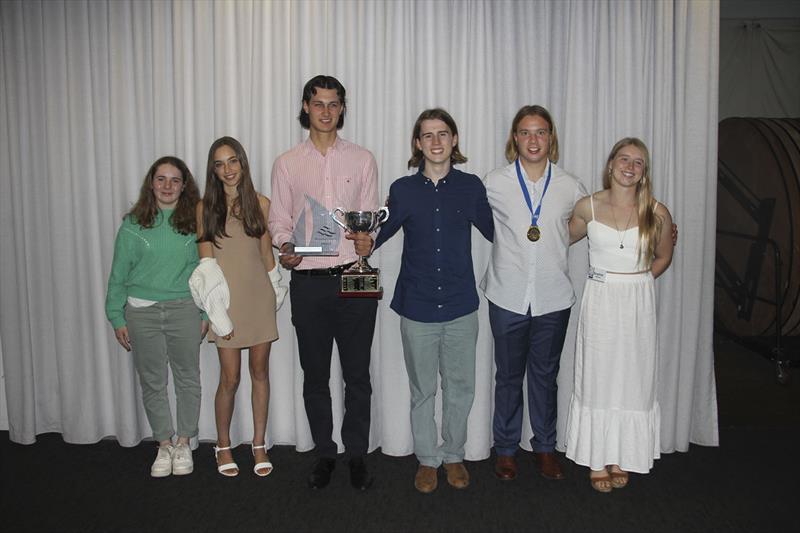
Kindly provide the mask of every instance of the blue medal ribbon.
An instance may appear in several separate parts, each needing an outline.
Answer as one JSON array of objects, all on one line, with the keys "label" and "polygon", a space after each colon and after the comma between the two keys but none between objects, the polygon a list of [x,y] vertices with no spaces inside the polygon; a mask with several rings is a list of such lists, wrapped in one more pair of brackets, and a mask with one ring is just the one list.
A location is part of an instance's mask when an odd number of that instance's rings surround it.
[{"label": "blue medal ribbon", "polygon": [[548,167],[546,179],[541,197],[535,210],[533,209],[531,197],[524,180],[519,159],[518,157],[515,162],[516,173],[527,205],[531,214],[531,226],[528,232],[528,239],[534,241],[539,240],[540,232],[538,228],[538,221],[540,214],[543,199],[548,189],[552,174],[552,165],[548,160]]}]

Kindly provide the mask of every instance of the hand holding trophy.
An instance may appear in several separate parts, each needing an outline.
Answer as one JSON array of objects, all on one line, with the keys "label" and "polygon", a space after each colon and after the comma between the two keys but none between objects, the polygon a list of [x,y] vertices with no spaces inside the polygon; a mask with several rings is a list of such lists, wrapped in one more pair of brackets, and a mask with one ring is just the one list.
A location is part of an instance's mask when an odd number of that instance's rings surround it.
[{"label": "hand holding trophy", "polygon": [[[358,261],[341,275],[341,284],[339,296],[344,297],[368,297],[381,299],[384,290],[380,287],[379,270],[370,266],[364,256],[359,256]],[[371,233],[381,224],[389,218],[389,211],[387,207],[383,207],[375,211],[344,211],[342,207],[337,207],[330,214],[332,220],[347,232],[353,233],[362,232]],[[343,223],[337,215],[341,215],[345,221]]]}]

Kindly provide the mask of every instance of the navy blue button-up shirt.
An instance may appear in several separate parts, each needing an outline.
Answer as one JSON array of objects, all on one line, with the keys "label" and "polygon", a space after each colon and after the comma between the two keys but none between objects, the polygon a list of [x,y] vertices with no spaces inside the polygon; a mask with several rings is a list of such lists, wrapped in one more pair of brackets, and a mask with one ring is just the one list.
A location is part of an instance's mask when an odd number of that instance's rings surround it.
[{"label": "navy blue button-up shirt", "polygon": [[484,185],[477,176],[452,168],[436,185],[420,172],[398,179],[391,185],[388,204],[390,216],[382,226],[376,240],[376,248],[390,238],[402,227],[404,231],[404,239],[401,266],[391,306],[399,315],[420,322],[446,322],[478,310],[479,302],[474,275],[471,251],[471,229],[473,225],[489,240],[493,239],[494,230],[492,213],[488,202]]}]

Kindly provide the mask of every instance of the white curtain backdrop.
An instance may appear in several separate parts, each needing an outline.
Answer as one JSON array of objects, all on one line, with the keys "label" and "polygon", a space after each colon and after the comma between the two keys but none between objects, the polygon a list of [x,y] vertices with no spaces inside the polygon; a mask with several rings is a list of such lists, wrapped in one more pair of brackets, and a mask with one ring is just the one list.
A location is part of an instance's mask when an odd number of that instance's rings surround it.
[{"label": "white curtain backdrop", "polygon": [[[561,140],[561,166],[582,178],[589,191],[601,188],[600,172],[612,143],[627,134],[642,137],[652,150],[655,195],[670,208],[681,232],[672,268],[657,281],[661,361],[662,451],[688,450],[689,444],[717,445],[717,418],[712,346],[712,324],[716,182],[719,8],[717,0],[635,1],[235,1],[38,1],[0,2],[0,158],[7,167],[0,175],[0,336],[8,427],[12,441],[31,444],[43,432],[59,432],[70,443],[90,443],[109,436],[129,447],[150,436],[130,355],[118,346],[104,315],[104,300],[116,229],[134,200],[147,167],[162,154],[184,157],[202,185],[207,148],[217,136],[236,136],[248,150],[257,189],[270,195],[270,168],[275,157],[305,137],[296,119],[303,83],[318,72],[337,76],[348,89],[348,114],[341,135],[372,150],[378,160],[382,198],[394,179],[407,173],[410,129],[423,108],[445,106],[458,122],[466,171],[482,175],[505,162],[501,154],[512,116],[522,104],[541,103],[553,113]],[[402,239],[396,236],[370,262],[382,269],[384,289],[373,346],[373,389],[371,447],[392,455],[412,454],[407,377],[402,359],[398,316],[388,308],[399,267]],[[302,378],[288,302],[279,312],[280,339],[272,347],[268,443],[294,445],[300,452],[313,448],[302,402]],[[494,362],[485,299],[481,304],[475,401],[470,418],[467,459],[478,460],[490,456]],[[203,386],[200,439],[214,441],[213,398],[219,374],[215,347],[204,343],[200,354]],[[572,386],[574,323],[564,350],[559,385],[559,447],[563,447],[564,418]],[[238,396],[232,433],[234,444],[250,440],[249,378],[244,373]],[[571,251],[572,279],[580,295],[587,266],[586,244],[579,243]],[[490,247],[476,232],[473,238],[476,274],[482,277]],[[341,375],[335,358],[332,386],[337,425],[343,413]],[[529,448],[530,429],[526,425],[523,446]]]}]

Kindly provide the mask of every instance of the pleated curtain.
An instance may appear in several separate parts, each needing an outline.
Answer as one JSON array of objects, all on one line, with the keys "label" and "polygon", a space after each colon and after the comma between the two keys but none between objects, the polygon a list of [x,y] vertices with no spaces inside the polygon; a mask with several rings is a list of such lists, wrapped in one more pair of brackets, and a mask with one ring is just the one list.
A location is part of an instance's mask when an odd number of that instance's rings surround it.
[{"label": "pleated curtain", "polygon": [[[89,443],[110,437],[129,447],[151,436],[131,356],[118,346],[104,314],[105,289],[112,259],[115,232],[137,195],[146,168],[159,156],[172,153],[186,160],[202,187],[208,146],[222,134],[237,137],[247,149],[257,190],[269,195],[273,159],[306,137],[297,120],[303,84],[316,73],[335,75],[348,89],[348,110],[341,136],[371,149],[379,165],[381,199],[395,179],[406,173],[414,118],[425,108],[439,105],[450,111],[460,127],[460,147],[470,160],[461,169],[482,176],[504,163],[503,149],[513,115],[524,104],[542,104],[552,112],[560,135],[562,167],[581,178],[589,191],[601,188],[601,171],[612,144],[623,136],[640,136],[651,148],[655,197],[668,206],[681,230],[672,268],[657,281],[663,452],[686,451],[690,444],[718,444],[712,341],[716,185],[719,7],[717,0],[401,1],[58,1],[0,2],[0,159],[6,166],[0,177],[0,347],[3,373],[0,413],[13,441],[32,444],[40,433],[58,432],[70,443]],[[372,354],[373,395],[370,447],[391,455],[412,454],[408,381],[402,357],[398,317],[389,307],[400,265],[402,238],[397,235],[369,260],[382,270],[385,297],[380,304]],[[268,443],[313,449],[302,400],[302,375],[288,301],[277,315],[280,338],[271,349]],[[475,400],[470,417],[467,459],[488,458],[492,444],[493,348],[486,301],[481,300]],[[199,439],[215,441],[213,401],[220,369],[213,344],[201,346],[202,399]],[[559,447],[563,447],[565,418],[572,386],[575,311],[563,353],[559,385]],[[244,370],[231,430],[234,444],[251,440],[250,379]],[[579,298],[588,265],[586,241],[570,249],[571,277]],[[343,407],[341,372],[335,355],[331,380],[337,442]],[[474,231],[474,265],[479,279],[488,261],[489,244]],[[530,429],[526,423],[522,445],[529,448]]]}]

